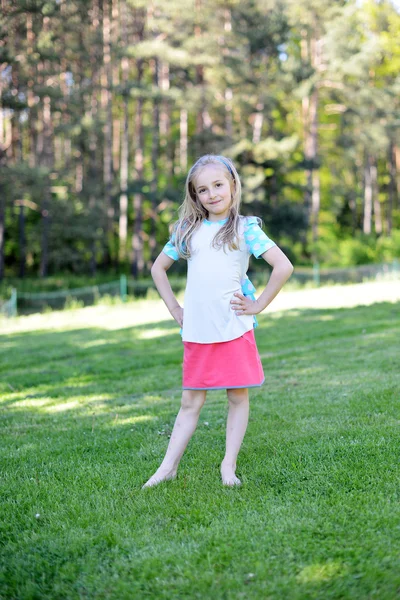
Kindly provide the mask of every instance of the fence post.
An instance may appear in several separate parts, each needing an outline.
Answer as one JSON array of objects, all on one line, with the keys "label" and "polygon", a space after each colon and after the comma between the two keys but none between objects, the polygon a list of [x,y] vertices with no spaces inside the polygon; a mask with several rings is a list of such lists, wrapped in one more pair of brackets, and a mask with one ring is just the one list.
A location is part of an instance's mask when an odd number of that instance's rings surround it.
[{"label": "fence post", "polygon": [[127,280],[126,275],[121,275],[120,278],[120,295],[123,302],[126,302],[127,298]]},{"label": "fence post", "polygon": [[316,262],[314,263],[313,264],[313,280],[317,287],[319,287],[320,283],[320,275],[319,264],[320,263]]},{"label": "fence post", "polygon": [[394,274],[396,278],[398,277],[399,273],[399,262],[397,258],[395,258],[392,263],[393,271]]},{"label": "fence post", "polygon": [[17,290],[16,288],[12,288],[11,294],[10,309],[10,316],[17,316]]}]

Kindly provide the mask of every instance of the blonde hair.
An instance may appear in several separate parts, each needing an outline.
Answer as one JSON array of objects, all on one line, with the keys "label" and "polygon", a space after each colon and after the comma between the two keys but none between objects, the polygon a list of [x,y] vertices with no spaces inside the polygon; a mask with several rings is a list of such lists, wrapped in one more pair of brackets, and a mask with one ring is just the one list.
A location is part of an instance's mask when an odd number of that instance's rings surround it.
[{"label": "blonde hair", "polygon": [[230,183],[231,193],[231,205],[227,222],[221,227],[215,236],[212,245],[215,249],[223,247],[225,252],[226,245],[231,250],[237,250],[239,246],[239,226],[240,218],[239,211],[241,199],[241,184],[239,176],[233,162],[224,156],[208,154],[199,158],[189,171],[185,185],[185,196],[182,204],[179,209],[179,220],[173,225],[172,234],[172,241],[180,257],[186,259],[191,257],[191,238],[201,225],[204,219],[208,219],[209,214],[197,196],[193,182],[198,175],[201,169],[210,164],[214,164],[223,168],[226,176]]}]

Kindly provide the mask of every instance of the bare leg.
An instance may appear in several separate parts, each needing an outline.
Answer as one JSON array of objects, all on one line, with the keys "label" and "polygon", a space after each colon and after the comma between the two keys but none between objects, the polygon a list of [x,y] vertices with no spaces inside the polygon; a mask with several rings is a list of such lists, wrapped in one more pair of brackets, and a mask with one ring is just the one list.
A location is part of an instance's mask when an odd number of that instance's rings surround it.
[{"label": "bare leg", "polygon": [[221,473],[223,484],[231,486],[242,484],[240,479],[236,477],[236,462],[239,451],[247,428],[249,412],[249,397],[247,388],[241,388],[239,389],[228,389],[227,392],[229,404],[229,409],[227,421],[226,438],[226,453],[221,465]]},{"label": "bare leg", "polygon": [[206,398],[206,391],[200,390],[183,390],[181,403],[181,407],[176,419],[169,443],[166,454],[160,466],[156,472],[142,487],[150,487],[167,480],[175,478],[178,466],[186,447],[196,428],[200,412]]}]

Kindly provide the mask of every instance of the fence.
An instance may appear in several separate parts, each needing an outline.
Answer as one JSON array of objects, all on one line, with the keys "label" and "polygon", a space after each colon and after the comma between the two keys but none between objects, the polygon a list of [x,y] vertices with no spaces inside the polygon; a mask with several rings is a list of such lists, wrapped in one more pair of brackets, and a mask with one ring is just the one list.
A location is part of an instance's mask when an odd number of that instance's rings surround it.
[{"label": "fence", "polygon": [[18,305],[18,312],[26,314],[43,310],[46,306],[55,309],[61,309],[77,301],[87,305],[94,304],[103,296],[108,295],[113,297],[119,297],[125,302],[127,298],[127,279],[125,275],[122,275],[119,280],[107,283],[59,291],[35,293],[18,292],[16,300]]},{"label": "fence", "polygon": [[292,279],[304,284],[312,280],[318,286],[322,283],[360,283],[366,280],[389,278],[396,279],[400,277],[400,264],[398,260],[395,260],[391,263],[363,265],[345,268],[320,268],[318,264],[315,264],[312,269],[308,269],[296,268],[294,273]]},{"label": "fence", "polygon": [[12,317],[17,315],[17,290],[13,287],[11,294],[11,298],[5,302],[4,303],[0,303],[0,315],[3,315],[7,317]]},{"label": "fence", "polygon": [[[19,314],[27,314],[40,311],[47,307],[54,309],[60,309],[79,301],[85,305],[93,304],[104,295],[118,297],[125,302],[129,296],[138,297],[146,297],[149,291],[155,289],[152,279],[137,281],[121,275],[120,279],[116,281],[98,285],[52,292],[34,293],[23,293],[12,290],[11,298],[0,306],[0,314],[10,317],[17,315],[17,306]],[[400,279],[400,262],[396,260],[390,264],[368,265],[346,268],[321,268],[316,264],[311,268],[296,268],[290,282],[300,286],[310,283],[316,286],[328,283],[358,283],[366,280],[387,278],[394,279]],[[181,291],[185,288],[185,278],[169,277],[170,284],[175,294]],[[260,277],[258,273],[249,276],[257,287],[265,284],[265,276]]]}]

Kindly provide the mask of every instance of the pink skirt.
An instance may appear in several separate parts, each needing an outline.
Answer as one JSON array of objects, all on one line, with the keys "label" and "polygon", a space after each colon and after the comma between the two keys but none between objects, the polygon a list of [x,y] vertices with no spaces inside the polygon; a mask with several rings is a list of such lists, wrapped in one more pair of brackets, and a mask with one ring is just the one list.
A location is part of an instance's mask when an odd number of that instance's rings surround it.
[{"label": "pink skirt", "polygon": [[190,342],[184,342],[183,375],[183,389],[202,389],[207,390],[216,389],[244,388],[261,386],[265,378],[254,335],[254,330],[252,329],[239,338],[225,342],[205,344]]}]

